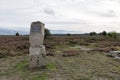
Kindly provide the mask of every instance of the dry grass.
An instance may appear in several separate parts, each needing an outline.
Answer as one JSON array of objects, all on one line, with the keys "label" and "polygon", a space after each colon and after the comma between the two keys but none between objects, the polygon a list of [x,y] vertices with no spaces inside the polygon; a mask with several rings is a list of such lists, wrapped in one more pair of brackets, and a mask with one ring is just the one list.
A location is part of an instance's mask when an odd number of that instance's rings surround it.
[{"label": "dry grass", "polygon": [[[47,53],[47,58],[46,56],[47,62],[46,69],[40,69],[32,70],[28,69],[28,64],[29,58],[28,54],[29,46],[28,36],[18,36],[20,37],[12,36],[0,36],[0,62],[0,80],[119,80],[120,78],[120,60],[115,60],[114,58],[106,56],[106,52],[110,51],[112,49],[107,50],[107,48],[113,48],[119,50],[120,44],[119,40],[109,39],[103,36],[52,36],[45,40],[45,42]],[[81,50],[79,49],[81,48],[72,48],[75,46],[82,46],[91,48],[95,49],[91,51]]]},{"label": "dry grass", "polygon": [[23,37],[19,36],[0,36],[0,57],[13,56],[25,54],[28,54],[29,45],[28,36],[21,36]]}]

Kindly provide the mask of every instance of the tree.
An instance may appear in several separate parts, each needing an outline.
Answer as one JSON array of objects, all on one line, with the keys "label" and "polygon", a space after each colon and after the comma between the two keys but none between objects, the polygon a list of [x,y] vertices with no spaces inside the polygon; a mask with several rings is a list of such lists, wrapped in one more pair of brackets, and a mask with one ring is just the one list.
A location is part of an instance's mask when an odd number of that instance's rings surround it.
[{"label": "tree", "polygon": [[71,36],[70,32],[69,34],[68,32],[67,36]]},{"label": "tree", "polygon": [[106,33],[108,32],[104,31],[103,30],[102,35],[106,36],[108,34]]},{"label": "tree", "polygon": [[18,36],[19,36],[19,35],[18,31],[15,35]]},{"label": "tree", "polygon": [[45,28],[45,38],[46,38],[51,35],[50,30],[49,30]]},{"label": "tree", "polygon": [[89,34],[92,35],[96,35],[98,33],[94,32],[90,32]]}]

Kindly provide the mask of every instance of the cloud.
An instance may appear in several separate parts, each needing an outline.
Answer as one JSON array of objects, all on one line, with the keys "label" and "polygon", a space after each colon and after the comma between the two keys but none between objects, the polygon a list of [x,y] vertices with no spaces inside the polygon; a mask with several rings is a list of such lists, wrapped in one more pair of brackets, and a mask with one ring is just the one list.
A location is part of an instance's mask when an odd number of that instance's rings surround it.
[{"label": "cloud", "polygon": [[54,10],[49,8],[45,8],[44,11],[44,13],[51,15],[55,16],[53,15],[55,15],[55,11]]},{"label": "cloud", "polygon": [[111,18],[118,17],[115,12],[114,10],[109,10],[100,14],[99,15],[99,16],[104,17]]},{"label": "cloud", "polygon": [[[114,28],[116,30],[120,31],[120,28],[116,26],[120,26],[120,5],[120,1],[118,0],[26,0],[22,1],[18,0],[14,0],[14,2],[13,2],[6,0],[0,0],[0,27],[15,29],[20,29],[24,30],[24,28],[29,31],[30,26],[31,22],[36,21],[41,21],[45,23],[47,28],[53,29],[65,30],[69,30],[80,31],[85,32],[94,30],[99,31],[104,29],[109,30],[111,30],[111,28],[107,28],[107,26],[111,26],[115,25]],[[103,25],[108,25],[106,26],[101,26]],[[98,26],[100,27],[97,27]]]}]

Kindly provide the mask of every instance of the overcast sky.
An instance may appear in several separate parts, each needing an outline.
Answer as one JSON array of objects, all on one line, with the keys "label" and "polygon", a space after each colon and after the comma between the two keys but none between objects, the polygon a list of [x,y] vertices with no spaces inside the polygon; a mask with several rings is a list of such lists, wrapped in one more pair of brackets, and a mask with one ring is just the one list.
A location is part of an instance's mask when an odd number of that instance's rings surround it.
[{"label": "overcast sky", "polygon": [[94,31],[99,32],[104,30],[109,31],[115,31],[120,32],[120,0],[0,0],[0,28],[3,28],[17,30],[23,30],[28,32],[30,27],[31,22],[35,21],[39,21],[38,20],[46,24],[46,26],[45,27],[52,30],[63,30],[76,31],[80,31],[80,33],[82,33]]}]

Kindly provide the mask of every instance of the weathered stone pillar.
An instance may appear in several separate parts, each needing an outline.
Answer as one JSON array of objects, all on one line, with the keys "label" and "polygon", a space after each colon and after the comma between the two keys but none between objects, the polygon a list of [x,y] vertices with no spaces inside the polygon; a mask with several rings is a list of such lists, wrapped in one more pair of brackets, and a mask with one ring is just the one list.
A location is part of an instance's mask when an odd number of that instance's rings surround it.
[{"label": "weathered stone pillar", "polygon": [[29,51],[30,53],[29,54],[30,60],[29,64],[30,62],[29,67],[32,68],[38,67],[45,66],[46,59],[45,58],[46,54],[45,47],[43,44],[44,38],[44,23],[38,21],[36,22],[32,22],[31,27],[29,39],[30,39],[30,47]]}]

